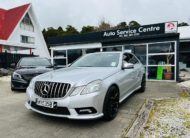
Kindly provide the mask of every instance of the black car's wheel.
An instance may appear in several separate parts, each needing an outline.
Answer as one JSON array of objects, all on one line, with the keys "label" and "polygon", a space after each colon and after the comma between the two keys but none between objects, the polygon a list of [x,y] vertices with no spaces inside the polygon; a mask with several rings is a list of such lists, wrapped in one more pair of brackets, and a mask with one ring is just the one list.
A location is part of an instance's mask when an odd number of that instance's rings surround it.
[{"label": "black car's wheel", "polygon": [[141,84],[141,88],[137,91],[140,92],[144,92],[146,88],[146,80],[145,73],[142,78]]},{"label": "black car's wheel", "polygon": [[113,120],[116,116],[118,112],[119,102],[119,91],[117,87],[113,86],[111,86],[108,90],[108,91],[105,97],[103,111],[104,115],[104,119],[108,121]]},{"label": "black car's wheel", "polygon": [[11,91],[13,92],[17,89],[15,89],[11,87]]},{"label": "black car's wheel", "polygon": [[11,90],[14,91],[15,91],[15,89],[12,85],[11,83]]},{"label": "black car's wheel", "polygon": [[12,79],[11,81],[11,85],[10,83],[11,87],[11,90],[14,91],[16,90],[13,85],[12,83]]}]

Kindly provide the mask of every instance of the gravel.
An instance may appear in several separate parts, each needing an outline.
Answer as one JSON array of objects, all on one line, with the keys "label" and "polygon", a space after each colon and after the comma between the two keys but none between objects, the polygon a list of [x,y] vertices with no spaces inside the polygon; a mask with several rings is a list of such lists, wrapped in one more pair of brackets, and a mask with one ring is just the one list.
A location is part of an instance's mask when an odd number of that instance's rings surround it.
[{"label": "gravel", "polygon": [[149,117],[148,121],[146,125],[141,133],[141,137],[146,137],[157,138],[166,137],[179,138],[177,137],[185,138],[189,138],[190,136],[190,97],[185,97],[187,98],[177,98],[162,100],[155,101],[155,105],[154,105],[150,114]]}]

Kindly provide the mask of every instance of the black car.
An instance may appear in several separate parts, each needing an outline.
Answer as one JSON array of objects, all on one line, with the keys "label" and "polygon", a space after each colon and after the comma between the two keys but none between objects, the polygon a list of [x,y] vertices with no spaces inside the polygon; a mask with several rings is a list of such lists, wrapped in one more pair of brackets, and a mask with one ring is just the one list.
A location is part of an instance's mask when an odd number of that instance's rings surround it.
[{"label": "black car", "polygon": [[11,90],[23,90],[27,88],[32,78],[38,75],[42,74],[46,72],[51,71],[53,70],[53,66],[50,61],[50,60],[46,58],[34,57],[25,57],[20,60],[16,66],[15,71],[12,73],[11,78]]}]

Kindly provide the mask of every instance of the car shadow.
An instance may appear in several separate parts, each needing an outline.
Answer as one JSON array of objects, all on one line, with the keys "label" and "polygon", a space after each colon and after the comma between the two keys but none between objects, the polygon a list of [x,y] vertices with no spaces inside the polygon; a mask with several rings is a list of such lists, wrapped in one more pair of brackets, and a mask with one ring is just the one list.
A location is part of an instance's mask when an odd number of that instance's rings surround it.
[{"label": "car shadow", "polygon": [[22,89],[24,90],[16,90],[12,91],[11,89],[11,92],[16,94],[17,93],[26,93],[26,89]]},{"label": "car shadow", "polygon": [[69,119],[67,118],[55,117],[43,115],[35,112],[30,111],[32,112],[29,113],[34,119],[35,117],[38,121],[40,119],[42,121],[47,122],[51,124],[62,125],[71,125],[76,127],[78,126],[86,128],[87,127],[91,127],[95,125],[101,124],[108,123],[108,121],[106,121],[102,118],[95,119],[83,120]]}]

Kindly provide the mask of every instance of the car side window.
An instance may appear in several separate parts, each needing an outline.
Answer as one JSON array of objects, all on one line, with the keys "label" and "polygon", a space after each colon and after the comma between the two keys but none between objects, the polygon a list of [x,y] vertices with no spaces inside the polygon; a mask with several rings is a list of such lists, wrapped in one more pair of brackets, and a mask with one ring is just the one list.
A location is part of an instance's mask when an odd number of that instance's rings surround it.
[{"label": "car side window", "polygon": [[124,53],[124,56],[123,61],[129,63],[134,64],[138,64],[139,62],[135,56],[131,54],[127,53]]}]

